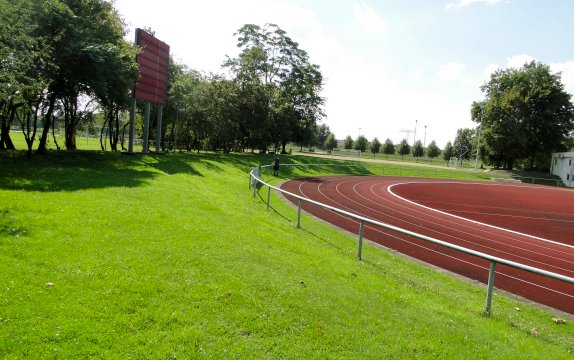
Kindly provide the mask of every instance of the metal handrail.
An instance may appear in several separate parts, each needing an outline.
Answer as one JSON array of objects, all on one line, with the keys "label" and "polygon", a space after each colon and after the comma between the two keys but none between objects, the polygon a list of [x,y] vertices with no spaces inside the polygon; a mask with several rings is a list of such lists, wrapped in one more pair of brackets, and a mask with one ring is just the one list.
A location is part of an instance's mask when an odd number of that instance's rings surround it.
[{"label": "metal handrail", "polygon": [[[362,248],[364,224],[367,223],[378,226],[451,249],[467,254],[487,260],[490,262],[487,290],[487,297],[485,315],[489,316],[491,312],[492,297],[494,285],[495,268],[497,264],[501,264],[525,271],[554,279],[568,283],[574,284],[574,278],[505,259],[487,254],[443,241],[438,239],[400,228],[396,226],[381,222],[334,207],[287,191],[269,184],[257,176],[261,174],[261,169],[270,167],[273,165],[264,165],[251,169],[249,185],[253,190],[253,196],[255,197],[258,183],[268,187],[267,202],[267,208],[270,208],[270,197],[271,189],[298,199],[298,204],[297,227],[300,228],[301,208],[302,201],[304,201],[335,212],[355,219],[359,221],[359,226],[358,259],[362,261]],[[360,165],[322,164],[281,164],[282,167],[287,166],[360,166]]]}]

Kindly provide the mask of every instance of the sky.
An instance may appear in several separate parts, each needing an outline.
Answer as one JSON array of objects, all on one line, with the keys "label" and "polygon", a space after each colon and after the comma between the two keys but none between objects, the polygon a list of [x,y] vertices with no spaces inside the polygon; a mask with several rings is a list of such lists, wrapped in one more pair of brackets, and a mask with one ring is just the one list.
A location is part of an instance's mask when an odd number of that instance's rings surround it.
[{"label": "sky", "polygon": [[115,6],[130,30],[128,37],[132,41],[135,28],[151,27],[155,32],[155,36],[168,44],[175,59],[191,68],[208,73],[225,73],[221,66],[227,56],[234,57],[238,54],[237,41],[233,34],[245,24],[277,24],[309,54],[310,62],[319,65],[325,81],[322,95],[326,98],[324,122],[339,139],[364,135],[370,140],[377,136],[382,143],[388,137],[396,143],[405,138],[412,144],[417,139],[429,144],[434,139],[441,149],[449,141],[454,141],[457,129],[476,127],[470,116],[471,102],[485,99],[480,88],[495,70],[512,67],[519,68],[526,62],[536,60],[548,65],[553,72],[561,72],[566,91],[574,95],[574,25],[574,0],[412,0],[360,1],[334,0],[115,0]]}]

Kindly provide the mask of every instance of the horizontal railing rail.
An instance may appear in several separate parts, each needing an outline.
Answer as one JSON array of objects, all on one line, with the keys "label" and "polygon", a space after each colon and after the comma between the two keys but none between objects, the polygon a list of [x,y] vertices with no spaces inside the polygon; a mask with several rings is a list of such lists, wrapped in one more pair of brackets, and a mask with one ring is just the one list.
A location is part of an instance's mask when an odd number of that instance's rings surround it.
[{"label": "horizontal railing rail", "polygon": [[[419,239],[486,260],[490,262],[487,286],[487,294],[485,315],[489,316],[491,311],[495,272],[496,265],[500,264],[568,283],[574,285],[574,278],[505,259],[470,249],[441,240],[368,218],[295,194],[270,184],[261,179],[261,170],[270,168],[273,165],[265,165],[253,168],[249,174],[250,178],[249,187],[253,189],[253,196],[255,197],[257,193],[259,184],[268,188],[267,199],[267,208],[270,208],[270,200],[271,190],[279,192],[298,200],[297,220],[296,225],[299,229],[301,221],[302,202],[306,202],[337,213],[354,219],[359,221],[358,248],[358,259],[362,261],[363,230],[366,223],[381,227],[396,232]],[[361,165],[322,164],[281,164],[280,167],[306,166],[343,167],[365,167]]]}]

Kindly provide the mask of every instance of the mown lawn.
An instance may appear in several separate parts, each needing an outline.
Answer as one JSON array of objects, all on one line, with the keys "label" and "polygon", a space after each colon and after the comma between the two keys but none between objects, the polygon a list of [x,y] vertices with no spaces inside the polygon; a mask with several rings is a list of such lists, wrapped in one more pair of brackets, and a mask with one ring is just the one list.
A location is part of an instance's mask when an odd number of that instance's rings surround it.
[{"label": "mown lawn", "polygon": [[[559,325],[552,321],[555,314],[497,295],[490,318],[483,317],[485,290],[371,246],[363,248],[363,261],[356,261],[356,239],[304,216],[302,229],[295,228],[296,210],[272,196],[272,210],[265,209],[266,190],[254,198],[248,188],[248,168],[272,162],[270,156],[246,154],[234,155],[207,154],[127,155],[92,151],[60,152],[28,159],[22,153],[0,154],[0,358],[248,358],[473,358],[572,358],[574,351],[574,332],[571,320]],[[318,163],[334,161],[284,156],[282,162]],[[294,169],[285,175],[318,174],[326,169],[313,168],[304,170]],[[372,169],[361,167],[336,170],[367,175]]]}]

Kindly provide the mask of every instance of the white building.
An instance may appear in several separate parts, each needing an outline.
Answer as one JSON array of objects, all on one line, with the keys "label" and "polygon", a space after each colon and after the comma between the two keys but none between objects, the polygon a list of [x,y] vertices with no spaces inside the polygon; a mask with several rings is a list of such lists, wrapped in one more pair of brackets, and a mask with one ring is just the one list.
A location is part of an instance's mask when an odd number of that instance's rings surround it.
[{"label": "white building", "polygon": [[551,173],[560,177],[565,185],[569,187],[574,187],[574,152],[563,152],[559,153],[552,153]]}]

